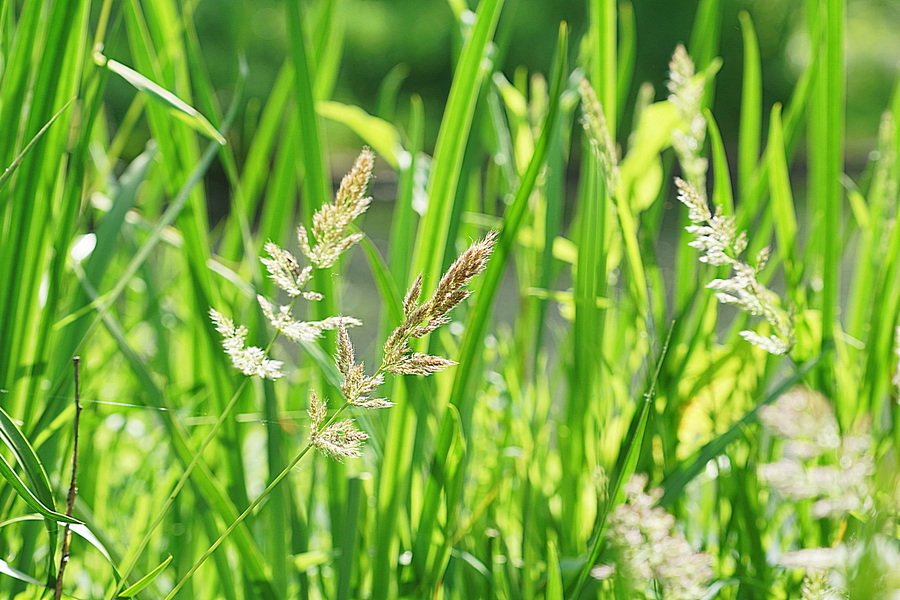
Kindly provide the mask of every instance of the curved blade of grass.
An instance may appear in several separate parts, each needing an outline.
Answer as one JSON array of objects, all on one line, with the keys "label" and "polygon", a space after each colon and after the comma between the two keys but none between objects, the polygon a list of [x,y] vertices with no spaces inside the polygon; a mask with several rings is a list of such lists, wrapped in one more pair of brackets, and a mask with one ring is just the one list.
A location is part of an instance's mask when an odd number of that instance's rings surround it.
[{"label": "curved blade of grass", "polygon": [[135,583],[119,593],[118,596],[125,598],[130,598],[136,595],[145,588],[157,578],[173,560],[173,556],[171,555],[159,565],[153,569]]},{"label": "curved blade of grass", "polygon": [[[17,462],[22,467],[32,486],[31,490],[34,496],[46,510],[55,513],[53,494],[47,474],[33,447],[25,437],[19,428],[2,407],[0,407],[0,437],[4,443],[11,451]],[[72,523],[79,522],[74,520],[63,520]]]},{"label": "curved blade of grass", "polygon": [[[110,549],[109,536],[102,533],[98,533],[91,529],[96,526],[96,520],[89,507],[85,505],[81,498],[76,499],[75,510],[85,522],[71,525],[70,531],[81,537],[100,552],[112,569],[114,580],[118,582],[122,579],[116,567],[116,559]],[[25,515],[0,523],[0,528],[18,522],[43,520],[40,515]],[[102,538],[107,539],[105,543]]]},{"label": "curved blade of grass", "polygon": [[44,505],[15,472],[4,456],[0,455],[0,473],[7,481],[13,489],[29,506],[50,521],[74,524],[81,522],[76,519],[57,512]]},{"label": "curved blade of grass", "polygon": [[377,154],[389,163],[392,168],[398,169],[398,152],[402,151],[399,134],[396,128],[389,122],[375,116],[371,115],[361,108],[334,101],[319,101],[316,105],[318,114],[325,118],[347,126],[363,139]]},{"label": "curved blade of grass", "polygon": [[[29,506],[51,521],[77,524],[81,521],[55,511],[53,496],[48,477],[44,468],[34,449],[5,411],[0,407],[0,437],[13,454],[17,462],[26,473],[30,486],[25,484],[2,455],[0,455],[0,473]],[[51,525],[48,531],[55,532],[55,527]]]},{"label": "curved blade of grass", "polygon": [[90,529],[85,523],[74,524],[70,527],[70,531],[77,534],[97,549],[106,560],[112,568],[115,581],[118,582],[121,578],[115,566],[116,562],[109,551],[103,543]]},{"label": "curved blade of grass", "polygon": [[375,114],[380,117],[389,121],[393,121],[395,116],[400,89],[404,81],[408,78],[410,71],[409,66],[403,63],[398,63],[388,71],[380,83],[376,97],[376,107]]},{"label": "curved blade of grass", "polygon": [[221,145],[225,145],[226,141],[221,133],[198,111],[172,93],[136,71],[112,59],[105,59],[102,55],[97,58],[98,62],[114,73],[120,76],[138,90],[146,93],[170,108],[174,115],[181,119],[197,131],[214,140]]},{"label": "curved blade of grass", "polygon": [[0,559],[0,574],[6,575],[20,581],[45,588],[47,587],[45,584],[25,573],[13,567],[4,560]]}]

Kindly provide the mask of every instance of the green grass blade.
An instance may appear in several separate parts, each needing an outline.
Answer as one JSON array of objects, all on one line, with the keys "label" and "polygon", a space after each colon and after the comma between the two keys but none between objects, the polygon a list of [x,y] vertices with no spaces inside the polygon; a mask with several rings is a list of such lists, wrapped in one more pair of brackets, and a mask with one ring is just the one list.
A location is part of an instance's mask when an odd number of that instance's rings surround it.
[{"label": "green grass blade", "polygon": [[452,403],[459,409],[464,431],[468,432],[471,425],[471,418],[475,403],[475,397],[470,388],[476,376],[487,326],[491,316],[491,309],[510,255],[528,209],[528,203],[540,174],[544,167],[548,151],[552,147],[560,120],[560,103],[565,83],[567,30],[564,24],[560,29],[548,110],[539,138],[515,196],[504,215],[502,228],[491,259],[482,277],[482,282],[478,292],[479,303],[470,313],[459,355],[457,367],[450,396]]},{"label": "green grass blade", "polygon": [[735,215],[734,202],[732,192],[732,185],[725,148],[718,126],[710,110],[704,109],[703,113],[706,119],[708,136],[712,153],[713,183],[712,203],[716,206],[722,206],[726,214]]},{"label": "green grass blade", "polygon": [[130,598],[135,596],[154,581],[166,568],[173,561],[173,556],[170,555],[169,557],[139,580],[119,593],[118,596],[124,598]]},{"label": "green grass blade", "polygon": [[670,327],[665,341],[660,351],[655,370],[647,392],[639,403],[632,418],[610,478],[608,497],[605,504],[597,515],[594,535],[588,559],[580,571],[571,598],[579,598],[594,566],[597,564],[603,544],[606,519],[610,509],[624,500],[624,484],[634,474],[638,458],[645,441],[646,430],[651,408],[655,398],[657,384],[668,350],[674,328],[674,323]]},{"label": "green grass blade", "polygon": [[[410,101],[410,110],[408,140],[399,178],[397,197],[391,227],[389,259],[390,270],[396,282],[405,282],[412,279],[409,273],[415,241],[415,218],[413,206],[417,196],[425,192],[421,189],[417,190],[416,176],[422,167],[418,163],[423,145],[424,119],[424,108],[420,96],[413,96]],[[392,322],[391,327],[396,326]]]},{"label": "green grass blade", "polygon": [[498,21],[504,0],[482,0],[478,8],[476,20],[470,31],[457,64],[444,115],[438,135],[427,194],[429,199],[429,208],[420,223],[412,260],[414,273],[423,273],[427,275],[423,292],[427,292],[438,281],[434,278],[441,270],[441,263],[449,243],[447,234],[466,146],[469,136],[476,104],[485,75],[483,62]]},{"label": "green grass blade", "polygon": [[616,72],[617,76],[617,108],[616,115],[625,114],[625,106],[629,96],[635,66],[636,44],[636,25],[633,5],[629,2],[624,2],[618,7],[619,28]]},{"label": "green grass blade", "polygon": [[112,59],[108,59],[100,62],[112,72],[120,76],[138,90],[146,93],[172,110],[174,115],[182,119],[193,128],[221,145],[225,145],[226,141],[222,135],[201,113],[169,91],[136,71]]},{"label": "green grass blade", "polygon": [[752,179],[759,159],[762,109],[762,93],[760,57],[759,45],[750,15],[745,12],[739,14],[744,44],[744,68],[743,72],[738,154],[738,187],[741,197],[745,197],[750,192]]},{"label": "green grass blade", "polygon": [[46,123],[21,151],[7,168],[0,175],[0,190],[3,187],[22,162],[24,158],[37,142],[40,140],[50,127],[70,105],[74,102],[75,98],[72,98],[52,116],[50,120]]},{"label": "green grass blade", "polygon": [[371,115],[358,107],[332,101],[319,101],[317,105],[318,114],[323,117],[346,126],[362,138],[373,150],[378,155],[389,163],[392,168],[398,168],[398,158],[397,154],[401,149],[399,133],[395,127],[387,121]]},{"label": "green grass blade", "polygon": [[18,495],[33,509],[39,513],[49,521],[68,523],[81,523],[78,520],[55,511],[40,501],[32,491],[15,472],[4,456],[0,455],[0,473]]},{"label": "green grass blade", "polygon": [[4,560],[0,559],[0,573],[7,576],[26,583],[46,588],[45,584],[27,574],[12,566]]},{"label": "green grass blade", "polygon": [[[719,52],[719,46],[721,34],[722,4],[721,0],[701,0],[698,4],[689,47],[690,53],[699,71],[704,69],[715,59]],[[712,98],[713,88],[711,87],[706,89],[704,106],[709,106]]]},{"label": "green grass blade", "polygon": [[776,104],[772,109],[766,155],[767,163],[770,169],[769,186],[773,216],[779,252],[782,259],[790,290],[796,289],[800,282],[801,271],[798,265],[794,262],[796,241],[798,229],[790,183],[789,172],[784,146],[784,140],[780,105]]},{"label": "green grass blade", "polygon": [[549,540],[547,548],[547,584],[545,594],[545,600],[564,600],[564,595],[562,573],[557,550],[555,544]]}]

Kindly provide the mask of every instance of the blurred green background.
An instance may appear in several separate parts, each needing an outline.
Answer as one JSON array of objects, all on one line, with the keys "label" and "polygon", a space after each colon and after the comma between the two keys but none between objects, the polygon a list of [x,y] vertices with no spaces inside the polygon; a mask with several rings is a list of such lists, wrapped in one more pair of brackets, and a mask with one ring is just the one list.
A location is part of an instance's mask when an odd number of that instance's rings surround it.
[{"label": "blurred green background", "polygon": [[[333,99],[343,101],[402,124],[408,97],[418,93],[426,103],[426,146],[433,144],[451,78],[451,67],[460,39],[450,7],[452,2],[411,0],[321,0],[307,3],[310,15],[321,2],[337,3],[346,41]],[[223,100],[229,97],[234,89],[239,56],[245,56],[249,66],[244,121],[248,134],[287,54],[283,2],[268,0],[253,1],[223,0],[187,4],[185,14],[193,14],[208,68]],[[735,144],[741,88],[742,43],[737,14],[744,9],[752,13],[756,25],[763,62],[764,107],[788,99],[801,67],[807,62],[802,16],[806,3],[769,0],[743,0],[725,3],[720,54],[725,62],[717,77],[714,110],[727,145]],[[847,152],[848,172],[858,170],[872,146],[881,112],[887,104],[900,61],[900,2],[889,0],[849,0],[848,5],[848,34],[846,42],[848,67]],[[583,32],[585,4],[580,0],[519,0],[507,5],[501,18],[498,41],[509,41],[501,61],[510,80],[518,68],[541,73],[548,72],[559,21],[568,21],[577,40]],[[698,1],[694,0],[637,0],[633,6],[638,35],[631,99],[642,82],[652,83],[658,99],[663,97],[669,58],[677,43],[689,44]],[[329,131],[329,147],[341,154],[354,154],[361,143],[348,132],[336,126]],[[125,84],[113,81],[112,114],[122,116],[135,92]],[[379,92],[388,80],[399,87],[396,116],[392,107],[379,106]],[[125,158],[141,152],[144,141],[134,137]],[[118,55],[113,45],[110,56]]]}]

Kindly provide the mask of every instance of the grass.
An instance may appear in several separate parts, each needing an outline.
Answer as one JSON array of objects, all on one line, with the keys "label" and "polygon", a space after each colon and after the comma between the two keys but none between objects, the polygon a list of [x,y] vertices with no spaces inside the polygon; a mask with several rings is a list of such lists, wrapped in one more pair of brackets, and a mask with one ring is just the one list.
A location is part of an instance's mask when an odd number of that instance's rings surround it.
[{"label": "grass", "polygon": [[[844,173],[845,5],[834,0],[807,4],[810,58],[788,102],[768,107],[752,13],[726,24],[718,0],[702,1],[687,48],[697,74],[686,81],[698,90],[687,112],[661,90],[640,93],[630,111],[634,52],[642,37],[629,4],[590,0],[584,32],[553,24],[558,42],[550,73],[501,75],[503,1],[485,0],[470,14],[462,2],[451,2],[459,33],[454,77],[433,152],[424,147],[424,108],[415,95],[402,107],[395,74],[386,79],[377,114],[333,101],[347,15],[340,1],[287,4],[288,45],[279,77],[256,120],[246,116],[242,69],[223,97],[206,70],[190,5],[169,2],[24,2],[0,7],[0,163],[11,167],[0,179],[0,473],[0,596],[22,600],[50,597],[57,571],[73,447],[73,356],[81,355],[81,436],[71,558],[62,586],[68,598],[507,598],[671,598],[672,582],[657,571],[629,581],[629,554],[621,549],[623,518],[646,497],[634,491],[635,473],[648,476],[646,520],[678,524],[670,538],[707,554],[712,574],[702,592],[717,598],[808,598],[821,582],[788,565],[796,550],[837,547],[869,557],[838,584],[862,599],[899,585],[877,566],[897,553],[897,327],[900,322],[900,204],[900,92],[890,98],[867,169],[853,178]],[[336,121],[378,152],[377,171],[393,171],[399,185],[386,249],[368,240],[310,282],[326,299],[310,305],[308,320],[339,314],[357,293],[379,309],[366,328],[381,341],[404,319],[403,294],[421,273],[425,299],[460,252],[491,229],[499,232],[493,257],[449,325],[417,341],[412,349],[460,362],[436,376],[388,379],[382,391],[396,406],[352,414],[369,437],[362,457],[338,462],[309,450],[308,390],[337,399],[344,374],[331,357],[339,348],[334,332],[296,348],[274,338],[254,295],[279,296],[258,259],[267,240],[286,244],[295,222],[310,227],[315,212],[333,199],[328,135]],[[684,178],[749,237],[740,262],[751,266],[764,246],[772,251],[756,282],[775,291],[792,324],[792,346],[778,357],[745,341],[740,332],[773,333],[765,317],[723,305],[706,283],[731,277],[729,268],[700,262],[687,209],[676,201],[675,175]],[[841,443],[793,467],[806,474],[847,461],[871,466],[859,505],[821,515],[829,489],[799,500],[762,473],[799,442],[759,419],[798,395],[795,385],[820,393],[833,413]],[[207,315],[211,306],[249,327],[248,344],[266,348],[291,374],[275,382],[246,378],[233,368]],[[713,106],[717,70],[743,71],[738,141],[722,140]],[[204,177],[216,162],[226,175],[231,205],[225,219],[212,223]],[[584,77],[591,83],[615,149],[581,126]],[[716,58],[723,27],[741,27],[744,65],[723,65]],[[118,124],[107,113],[108,86],[117,79],[134,87],[132,106]],[[356,260],[365,262],[374,284],[363,291],[347,287]],[[143,129],[152,141],[126,164],[122,151]],[[855,439],[868,439],[862,458],[852,452]],[[696,143],[690,150],[676,142],[688,133]],[[356,359],[378,360],[362,346]],[[805,157],[806,176],[794,168]]]}]

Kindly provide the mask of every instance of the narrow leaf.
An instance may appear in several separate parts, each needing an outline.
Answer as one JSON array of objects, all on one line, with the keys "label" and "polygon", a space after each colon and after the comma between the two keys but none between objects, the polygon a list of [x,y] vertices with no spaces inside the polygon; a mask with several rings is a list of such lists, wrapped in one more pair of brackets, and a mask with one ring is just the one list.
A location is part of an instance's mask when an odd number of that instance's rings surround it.
[{"label": "narrow leaf", "polygon": [[198,111],[169,91],[132,69],[114,60],[110,59],[105,61],[105,66],[111,71],[119,75],[134,87],[140,91],[146,92],[152,97],[166,105],[173,110],[175,115],[183,120],[194,129],[217,142],[221,145],[225,145],[226,141],[222,134]]},{"label": "narrow leaf", "polygon": [[135,583],[119,593],[119,597],[127,598],[131,598],[141,591],[156,579],[157,576],[163,572],[173,559],[172,554],[168,558]]}]

